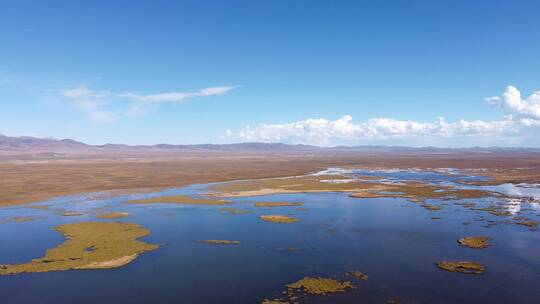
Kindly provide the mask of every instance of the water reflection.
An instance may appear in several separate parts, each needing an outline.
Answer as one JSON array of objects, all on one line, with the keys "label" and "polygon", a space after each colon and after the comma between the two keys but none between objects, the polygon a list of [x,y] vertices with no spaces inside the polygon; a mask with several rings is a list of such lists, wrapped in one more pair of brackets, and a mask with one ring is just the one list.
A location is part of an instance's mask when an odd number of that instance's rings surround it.
[{"label": "water reflection", "polygon": [[[405,199],[395,198],[358,199],[348,197],[346,193],[285,194],[233,199],[230,208],[250,211],[239,213],[224,213],[221,206],[200,206],[171,204],[127,205],[125,200],[183,194],[197,196],[205,192],[206,184],[156,192],[106,196],[94,194],[65,197],[43,202],[47,209],[16,207],[0,209],[0,219],[18,216],[38,216],[37,220],[19,223],[11,222],[0,225],[0,263],[23,262],[43,255],[44,251],[61,243],[63,237],[50,229],[65,222],[100,221],[95,215],[105,212],[130,212],[131,216],[117,221],[135,222],[151,230],[147,242],[164,244],[159,250],[143,254],[132,263],[121,269],[31,274],[0,277],[0,303],[89,303],[104,302],[127,303],[260,303],[262,299],[282,296],[283,286],[307,276],[316,276],[345,279],[345,272],[360,271],[369,275],[369,281],[353,282],[359,288],[335,295],[303,298],[304,303],[383,303],[392,298],[404,303],[540,303],[540,255],[540,233],[512,223],[508,219],[453,203],[475,203],[478,207],[502,203],[513,216],[538,217],[538,204],[528,199],[537,197],[537,187],[497,185],[492,191],[513,193],[514,198],[493,197],[471,201],[428,200],[429,205],[441,206],[441,210],[427,210]],[[462,172],[449,170],[428,172],[395,170],[383,172],[332,168],[318,174],[348,175],[352,178],[364,175],[378,176],[389,182],[422,181],[432,183],[444,183],[458,187],[472,187],[461,183],[464,179]],[[474,260],[486,265],[488,271],[478,276],[469,276],[441,271],[433,265],[439,259],[458,260]],[[464,248],[456,244],[457,238],[481,235],[489,237],[492,246],[482,250]],[[259,216],[267,214],[292,215],[301,221],[289,224],[277,224],[260,221]],[[255,208],[255,202],[303,202],[303,211],[294,206]],[[233,246],[201,244],[198,240],[238,240],[240,244]],[[63,217],[58,210],[80,211],[83,216]],[[490,222],[502,224],[489,226]]]}]

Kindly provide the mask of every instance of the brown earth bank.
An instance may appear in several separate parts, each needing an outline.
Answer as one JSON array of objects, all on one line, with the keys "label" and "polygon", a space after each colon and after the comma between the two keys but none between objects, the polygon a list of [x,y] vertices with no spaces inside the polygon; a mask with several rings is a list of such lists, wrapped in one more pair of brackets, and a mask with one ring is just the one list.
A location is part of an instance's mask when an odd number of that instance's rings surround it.
[{"label": "brown earth bank", "polygon": [[540,153],[476,152],[459,153],[452,150],[448,152],[441,151],[427,153],[369,152],[347,152],[298,154],[233,156],[202,155],[197,157],[121,159],[108,159],[78,160],[70,159],[0,162],[0,206],[5,206],[45,200],[63,195],[116,190],[124,190],[133,191],[142,189],[151,190],[183,186],[196,183],[218,182],[241,179],[251,179],[300,175],[330,167],[383,168],[463,168],[478,169],[475,174],[489,175],[496,183],[509,182],[521,182],[538,183],[540,179]]}]

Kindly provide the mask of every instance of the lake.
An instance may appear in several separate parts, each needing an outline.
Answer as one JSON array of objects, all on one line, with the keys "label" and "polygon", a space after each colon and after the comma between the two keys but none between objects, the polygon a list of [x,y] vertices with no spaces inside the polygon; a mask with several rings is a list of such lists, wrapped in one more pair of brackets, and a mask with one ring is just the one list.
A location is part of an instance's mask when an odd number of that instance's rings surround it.
[{"label": "lake", "polygon": [[[77,270],[0,276],[0,303],[93,303],[104,302],[127,303],[259,303],[263,300],[284,297],[285,286],[307,276],[348,280],[358,288],[326,295],[300,295],[299,303],[385,303],[389,300],[410,303],[540,303],[540,233],[525,226],[512,224],[498,216],[457,205],[451,200],[428,200],[429,204],[440,205],[442,210],[430,211],[403,198],[351,198],[345,193],[314,193],[280,194],[232,199],[233,204],[225,206],[162,204],[135,205],[125,204],[125,200],[178,194],[201,195],[208,185],[194,185],[155,193],[103,196],[92,194],[64,197],[32,205],[48,205],[47,209],[30,208],[26,205],[0,209],[0,264],[20,263],[44,256],[44,251],[64,242],[63,236],[51,228],[64,223],[107,220],[97,219],[96,215],[104,211],[128,211],[131,216],[113,221],[137,223],[150,230],[151,234],[141,240],[162,245],[159,249],[141,254],[135,261],[121,268],[102,270]],[[417,181],[458,185],[462,182],[475,181],[475,176],[427,171],[403,170],[378,172],[359,170],[349,172],[350,176],[371,175],[381,177],[392,182]],[[435,262],[442,260],[468,260],[481,263],[487,267],[483,274],[473,275],[447,272],[436,267]],[[526,197],[517,196],[512,202],[516,214],[539,220],[537,188],[531,187]],[[488,236],[491,246],[481,250],[458,246],[457,239],[467,236]],[[287,224],[262,222],[258,217],[267,214],[293,215],[299,222]],[[255,207],[254,202],[301,202],[304,206],[268,207]],[[211,245],[198,242],[207,239],[240,240],[240,245]],[[350,271],[360,271],[370,276],[367,282],[344,276]],[[490,198],[458,201],[489,204],[503,199],[496,196]],[[224,213],[223,206],[249,211],[239,214]],[[61,216],[66,211],[82,212],[81,216]],[[28,221],[11,220],[16,216],[34,217]]]}]

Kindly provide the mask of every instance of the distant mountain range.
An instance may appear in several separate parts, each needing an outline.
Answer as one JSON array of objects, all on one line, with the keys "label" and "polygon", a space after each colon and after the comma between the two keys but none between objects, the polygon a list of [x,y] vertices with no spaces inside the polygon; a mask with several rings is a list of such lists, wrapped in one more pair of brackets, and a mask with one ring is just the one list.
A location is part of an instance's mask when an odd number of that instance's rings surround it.
[{"label": "distant mountain range", "polygon": [[330,147],[321,147],[309,145],[292,145],[280,143],[262,143],[254,142],[227,144],[170,145],[172,144],[140,145],[108,144],[102,145],[90,145],[70,139],[41,138],[28,136],[16,137],[5,136],[0,133],[0,160],[72,158],[107,158],[144,157],[159,157],[219,155],[250,155],[303,154],[354,153],[398,153],[402,154],[417,153],[457,153],[461,152],[480,153],[506,152],[521,153],[540,153],[540,149],[526,148],[477,147],[454,149],[431,147],[418,148],[394,146],[360,146],[350,147],[346,146]]},{"label": "distant mountain range", "polygon": [[70,139],[41,138],[28,136],[16,137],[7,136],[0,134],[0,159],[30,159],[34,158],[43,159],[50,158],[113,157],[135,157],[168,156],[196,156],[208,154],[264,154],[268,153],[273,154],[283,152],[290,153],[297,152],[316,151],[324,149],[319,147],[306,145],[290,145],[279,143],[252,143],[222,144],[178,145],[165,144],[149,145],[132,145],[118,144],[90,145]]}]

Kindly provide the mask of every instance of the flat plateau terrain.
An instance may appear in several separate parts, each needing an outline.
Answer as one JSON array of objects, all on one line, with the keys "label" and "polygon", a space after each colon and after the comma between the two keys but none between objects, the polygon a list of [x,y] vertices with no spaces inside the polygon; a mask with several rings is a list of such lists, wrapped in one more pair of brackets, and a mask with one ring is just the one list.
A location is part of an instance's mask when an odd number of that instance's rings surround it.
[{"label": "flat plateau terrain", "polygon": [[127,155],[110,158],[103,157],[90,159],[65,158],[26,160],[12,160],[0,162],[0,206],[4,206],[44,200],[64,195],[115,190],[126,191],[143,191],[183,186],[198,183],[220,182],[229,180],[292,176],[316,171],[330,167],[341,166],[364,168],[437,168],[478,169],[477,174],[490,176],[492,183],[519,182],[536,183],[540,180],[540,153],[516,151],[471,151],[453,150],[433,152],[413,149],[402,152],[398,151],[360,152],[349,151],[345,152],[319,151],[305,154],[282,152],[235,155],[226,155],[214,153],[200,153],[196,156],[182,157],[177,156],[157,157],[148,156],[136,158]]},{"label": "flat plateau terrain", "polygon": [[[149,298],[159,302],[225,303],[537,303],[540,295],[537,287],[540,243],[538,228],[540,205],[540,150],[488,148],[457,149],[376,147],[326,148],[272,144],[248,144],[201,147],[101,147],[53,141],[54,149],[41,145],[37,148],[8,143],[0,162],[0,238],[5,245],[0,253],[0,303],[36,303],[54,293],[63,296],[53,303],[91,303],[112,301],[122,303],[147,303]],[[133,278],[137,278],[139,297],[124,297],[133,291]],[[80,297],[88,289],[100,291]],[[65,151],[56,149],[59,144],[68,146]]]}]

